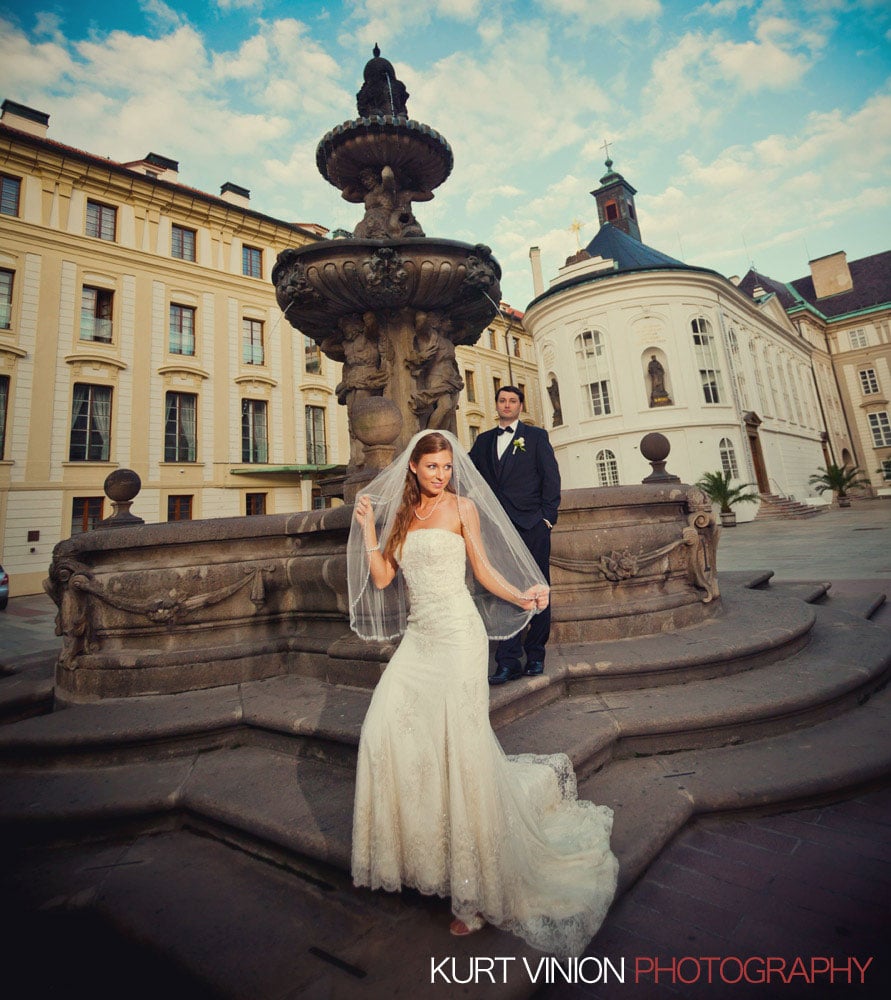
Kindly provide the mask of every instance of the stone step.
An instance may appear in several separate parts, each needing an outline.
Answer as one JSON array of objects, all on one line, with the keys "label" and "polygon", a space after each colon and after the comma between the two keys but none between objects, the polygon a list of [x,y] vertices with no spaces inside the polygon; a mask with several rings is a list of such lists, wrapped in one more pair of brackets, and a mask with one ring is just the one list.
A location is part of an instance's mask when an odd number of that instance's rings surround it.
[{"label": "stone step", "polygon": [[[846,612],[821,609],[809,648],[786,660],[724,678],[636,691],[606,692],[592,696],[570,697],[498,731],[507,752],[551,753],[562,746],[580,774],[588,774],[611,759],[674,752],[683,749],[741,743],[802,727],[846,711],[886,682],[891,671],[891,650],[885,630],[865,624]],[[850,658],[852,633],[856,628],[857,662]]]},{"label": "stone step", "polygon": [[783,806],[800,806],[809,802],[842,796],[844,792],[887,777],[891,772],[891,689],[884,687],[849,712],[807,728],[734,746],[704,749],[617,761],[580,783],[579,796],[610,806],[615,812],[614,840],[623,845],[620,890],[628,887],[693,815]]}]

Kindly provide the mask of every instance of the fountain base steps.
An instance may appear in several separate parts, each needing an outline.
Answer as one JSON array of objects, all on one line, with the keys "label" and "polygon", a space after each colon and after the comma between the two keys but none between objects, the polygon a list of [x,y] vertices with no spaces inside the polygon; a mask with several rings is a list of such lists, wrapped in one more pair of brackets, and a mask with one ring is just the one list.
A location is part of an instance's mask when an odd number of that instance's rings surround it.
[{"label": "fountain base steps", "polygon": [[823,513],[826,508],[811,505],[780,495],[760,493],[761,504],[755,518],[760,521],[811,518]]},{"label": "fountain base steps", "polygon": [[[332,984],[329,996],[407,995],[429,979],[430,955],[533,955],[522,943],[491,929],[458,943],[445,936],[448,904],[409,893],[397,896],[353,890],[348,879],[355,748],[370,692],[290,675],[212,691],[75,706],[0,727],[0,812],[12,886],[32,908],[55,901],[103,913],[119,933],[138,938],[226,996],[314,996],[308,969]],[[506,751],[568,752],[578,770],[581,795],[616,810],[613,845],[621,864],[620,888],[627,888],[694,815],[821,799],[891,774],[891,692],[884,688],[891,666],[886,632],[847,608],[838,610],[823,584],[770,584],[768,574],[727,575],[721,578],[725,596],[722,636],[751,598],[762,612],[762,628],[786,650],[780,657],[751,639],[740,669],[711,675],[691,635],[660,635],[666,671],[676,682],[645,683],[658,659],[649,640],[626,640],[623,663],[609,656],[622,685],[591,689],[593,675],[580,673],[574,651],[554,650],[544,675],[492,690],[492,717]],[[535,989],[524,976],[491,995],[526,996]],[[210,941],[227,941],[244,959],[219,961]],[[260,931],[270,921],[263,906],[280,922],[256,958]],[[86,864],[83,858],[117,850],[117,861],[106,867]],[[859,603],[862,614],[872,613],[878,598],[866,594]],[[400,963],[392,962],[392,940],[399,940]],[[686,652],[684,670],[668,658]],[[781,636],[776,619],[793,622]]]}]

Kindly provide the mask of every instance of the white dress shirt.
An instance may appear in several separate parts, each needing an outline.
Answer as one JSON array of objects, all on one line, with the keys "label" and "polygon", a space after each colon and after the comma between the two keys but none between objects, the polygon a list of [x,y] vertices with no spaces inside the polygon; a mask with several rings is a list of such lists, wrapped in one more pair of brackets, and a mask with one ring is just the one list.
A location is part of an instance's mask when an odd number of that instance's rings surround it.
[{"label": "white dress shirt", "polygon": [[510,429],[510,433],[503,433],[498,435],[496,439],[496,450],[497,458],[500,460],[510,444],[514,439],[519,421],[517,420],[511,424],[507,425]]}]

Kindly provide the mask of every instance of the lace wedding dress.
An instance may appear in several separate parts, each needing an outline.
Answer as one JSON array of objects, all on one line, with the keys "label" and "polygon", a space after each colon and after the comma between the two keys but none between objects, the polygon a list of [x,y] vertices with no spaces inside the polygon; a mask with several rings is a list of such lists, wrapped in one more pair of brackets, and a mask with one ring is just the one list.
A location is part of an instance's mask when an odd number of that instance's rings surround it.
[{"label": "lace wedding dress", "polygon": [[411,609],[404,638],[377,685],[362,730],[357,771],[351,867],[355,884],[397,892],[405,884],[425,893],[451,897],[453,913],[465,919],[479,912],[492,924],[516,934],[538,949],[560,956],[579,955],[601,925],[615,892],[618,864],[609,848],[612,810],[577,799],[575,775],[567,756],[505,755],[489,723],[488,644],[485,629],[465,584],[465,545],[463,537],[440,527],[409,532],[403,547],[401,566],[411,594]]}]

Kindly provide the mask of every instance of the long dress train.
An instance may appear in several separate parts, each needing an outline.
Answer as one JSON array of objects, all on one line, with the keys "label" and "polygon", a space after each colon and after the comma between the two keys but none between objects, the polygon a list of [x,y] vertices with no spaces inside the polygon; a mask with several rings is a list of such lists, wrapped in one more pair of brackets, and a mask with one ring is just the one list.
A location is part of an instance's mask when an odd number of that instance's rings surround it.
[{"label": "long dress train", "polygon": [[517,934],[535,947],[562,957],[580,954],[601,925],[615,892],[618,864],[609,847],[613,811],[576,798],[576,779],[568,756],[505,755],[489,723],[488,643],[483,624],[465,584],[465,544],[462,536],[438,527],[408,533],[400,560],[412,600],[407,630],[376,688],[363,725],[359,749],[352,844],[352,869],[354,884],[396,891],[405,886],[451,898],[453,912],[464,919],[480,912],[489,923]]}]

